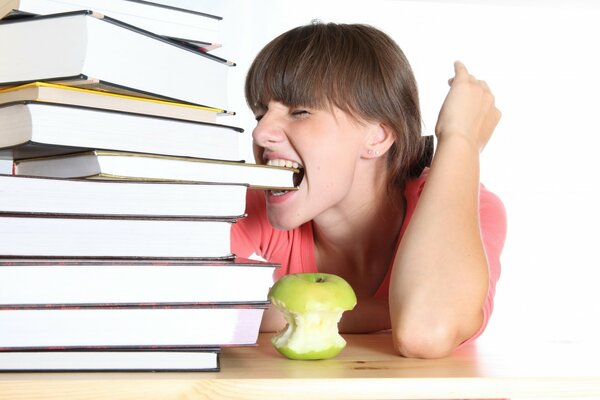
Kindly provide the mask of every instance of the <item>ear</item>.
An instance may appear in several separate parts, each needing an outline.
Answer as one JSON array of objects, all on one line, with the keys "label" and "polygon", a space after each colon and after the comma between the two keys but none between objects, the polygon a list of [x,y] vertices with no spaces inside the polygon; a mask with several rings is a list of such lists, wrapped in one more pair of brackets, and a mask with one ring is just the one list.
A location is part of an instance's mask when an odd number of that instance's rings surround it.
[{"label": "ear", "polygon": [[362,156],[364,158],[376,158],[380,157],[386,153],[395,141],[395,136],[392,130],[384,123],[376,123],[378,124],[373,124],[366,141]]}]

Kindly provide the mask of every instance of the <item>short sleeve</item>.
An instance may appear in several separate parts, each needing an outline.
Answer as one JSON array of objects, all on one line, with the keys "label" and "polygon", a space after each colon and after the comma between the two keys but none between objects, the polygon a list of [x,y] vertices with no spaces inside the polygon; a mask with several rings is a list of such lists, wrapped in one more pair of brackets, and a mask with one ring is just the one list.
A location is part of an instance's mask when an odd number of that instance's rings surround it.
[{"label": "short sleeve", "polygon": [[277,269],[275,274],[277,278],[290,273],[305,272],[316,272],[316,264],[314,260],[314,248],[312,236],[312,229],[310,224],[305,224],[293,230],[286,231],[274,229],[268,220],[263,190],[247,190],[246,217],[239,220],[233,225],[231,233],[231,250],[236,256],[245,258],[258,256],[270,262],[278,263],[282,266]]},{"label": "short sleeve", "polygon": [[273,229],[269,226],[264,203],[264,195],[261,191],[253,190],[248,190],[246,197],[246,216],[236,221],[232,228],[231,239],[232,253],[239,257],[247,258],[253,255],[264,257],[264,248],[268,242],[269,231]]}]

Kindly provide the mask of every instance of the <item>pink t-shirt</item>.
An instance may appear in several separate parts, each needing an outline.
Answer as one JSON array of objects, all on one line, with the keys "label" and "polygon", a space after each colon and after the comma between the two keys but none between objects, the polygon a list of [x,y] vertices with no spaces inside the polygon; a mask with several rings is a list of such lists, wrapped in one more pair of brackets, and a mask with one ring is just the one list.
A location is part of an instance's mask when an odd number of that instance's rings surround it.
[{"label": "pink t-shirt", "polygon": [[[241,257],[248,257],[255,254],[282,266],[276,270],[275,279],[290,273],[319,272],[315,261],[312,223],[306,223],[299,227],[288,231],[276,230],[270,225],[267,215],[263,190],[249,190],[247,196],[247,217],[234,224],[232,231],[232,252]],[[498,197],[480,185],[480,225],[489,267],[489,291],[483,309],[484,317],[483,324],[477,333],[465,343],[470,342],[481,334],[486,326],[492,311],[496,284],[500,275],[500,257],[506,234],[506,218],[504,206]],[[405,189],[406,211],[398,240],[398,246],[413,214],[427,177],[427,169],[420,178],[408,182]],[[387,298],[393,261],[385,278],[375,295],[379,298]]]}]

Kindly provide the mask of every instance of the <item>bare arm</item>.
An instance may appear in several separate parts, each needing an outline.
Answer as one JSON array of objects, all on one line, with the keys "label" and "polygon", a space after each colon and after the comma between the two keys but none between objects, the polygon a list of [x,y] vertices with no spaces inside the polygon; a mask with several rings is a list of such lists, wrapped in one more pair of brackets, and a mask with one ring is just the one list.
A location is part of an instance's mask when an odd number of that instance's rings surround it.
[{"label": "bare arm", "polygon": [[436,130],[438,145],[425,187],[398,250],[393,270],[390,288],[390,314],[395,344],[400,354],[412,357],[440,357],[448,355],[456,346],[473,335],[481,326],[483,305],[488,289],[488,265],[480,233],[478,200],[479,186],[479,155],[492,133],[500,117],[500,113],[494,105],[494,99],[486,84],[473,78],[461,63],[456,63],[450,91],[440,113]]},{"label": "bare arm", "polygon": [[283,313],[278,310],[273,304],[269,304],[268,308],[264,312],[260,328],[260,332],[277,332],[284,328],[286,324]]},{"label": "bare arm", "polygon": [[[389,329],[390,324],[389,319],[389,310],[387,299],[364,298],[360,298],[356,306],[352,311],[348,311],[344,313],[339,325],[340,332],[347,333],[369,333],[377,331]],[[268,309],[264,313],[260,329],[261,332],[277,332],[287,325],[282,313],[271,304]]]}]

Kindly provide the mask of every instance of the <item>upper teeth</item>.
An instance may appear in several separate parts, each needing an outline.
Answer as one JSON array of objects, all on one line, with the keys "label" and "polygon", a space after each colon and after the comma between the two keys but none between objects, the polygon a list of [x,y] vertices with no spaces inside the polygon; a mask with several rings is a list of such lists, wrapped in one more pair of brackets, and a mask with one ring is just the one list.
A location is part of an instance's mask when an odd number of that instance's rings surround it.
[{"label": "upper teeth", "polygon": [[284,167],[293,168],[298,168],[299,164],[296,162],[290,160],[278,159],[272,159],[267,161],[267,165],[272,166]]}]

